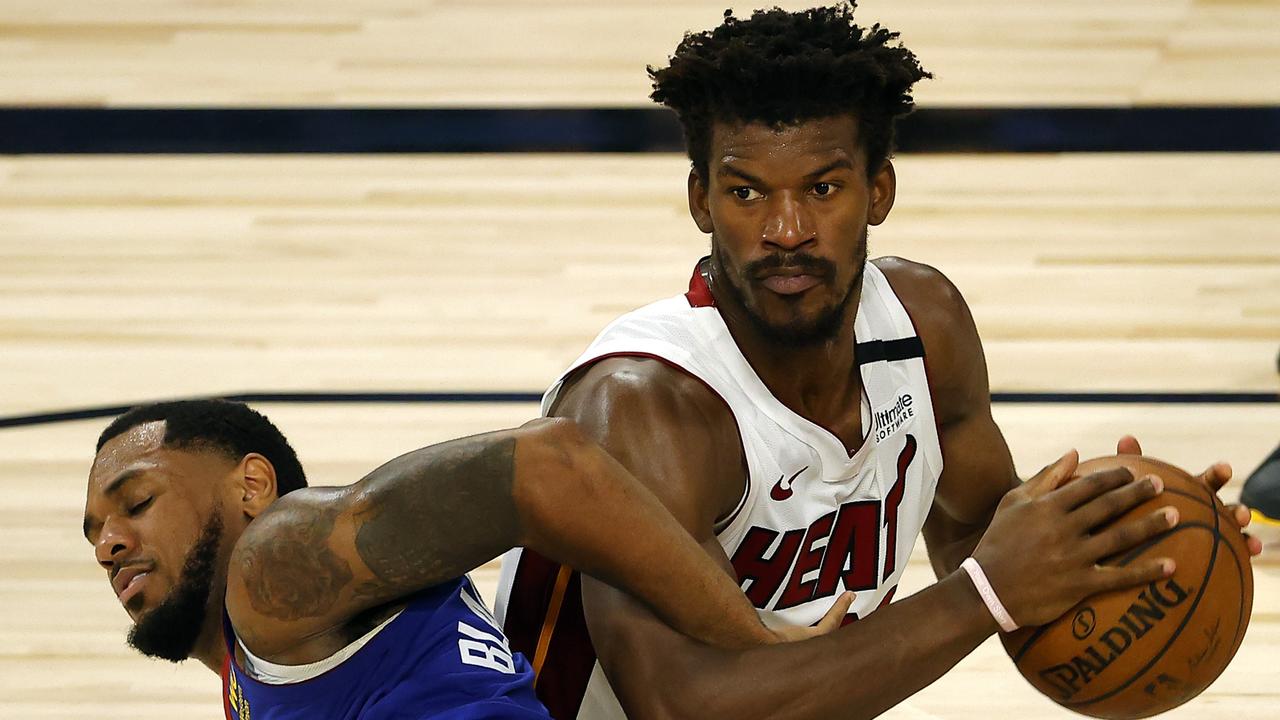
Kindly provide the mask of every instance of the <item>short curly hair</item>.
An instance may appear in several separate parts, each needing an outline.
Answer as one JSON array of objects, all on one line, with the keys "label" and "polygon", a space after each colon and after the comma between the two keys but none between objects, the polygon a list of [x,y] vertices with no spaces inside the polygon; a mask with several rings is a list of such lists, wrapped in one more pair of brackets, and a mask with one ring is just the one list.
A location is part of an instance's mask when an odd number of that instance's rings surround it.
[{"label": "short curly hair", "polygon": [[911,89],[916,81],[933,76],[922,68],[914,54],[896,41],[899,35],[876,24],[866,30],[853,22],[854,1],[798,12],[789,12],[776,8],[756,11],[747,19],[739,19],[726,9],[724,23],[709,31],[685,34],[666,68],[647,67],[654,86],[651,99],[675,111],[682,125],[688,154],[699,177],[707,178],[712,128],[715,122],[743,123],[758,122],[779,128],[802,121],[848,114],[858,117],[860,137],[866,154],[868,175],[874,175],[894,150],[895,121],[915,109]]},{"label": "short curly hair", "polygon": [[100,451],[107,442],[137,426],[151,422],[162,421],[166,423],[163,445],[170,448],[210,450],[224,455],[234,462],[250,453],[259,453],[270,461],[276,473],[278,495],[282,496],[294,490],[307,486],[306,477],[295,452],[279,429],[264,416],[242,403],[216,399],[198,399],[154,403],[135,407],[115,419],[99,436],[96,450]]}]

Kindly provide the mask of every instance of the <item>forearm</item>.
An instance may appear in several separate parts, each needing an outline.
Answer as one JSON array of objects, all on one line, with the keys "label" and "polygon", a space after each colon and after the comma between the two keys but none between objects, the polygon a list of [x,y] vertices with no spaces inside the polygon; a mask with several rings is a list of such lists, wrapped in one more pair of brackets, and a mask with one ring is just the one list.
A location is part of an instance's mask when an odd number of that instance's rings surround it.
[{"label": "forearm", "polygon": [[[959,572],[908,598],[888,606],[829,635],[795,643],[758,648],[735,653],[698,646],[668,634],[655,644],[656,628],[633,623],[633,633],[605,634],[596,644],[606,671],[629,716],[665,718],[710,717],[808,719],[873,717],[904,700],[945,673],[995,631],[996,626],[966,575]],[[588,607],[593,639],[597,638],[597,624],[591,621],[592,603]],[[670,693],[651,693],[654,686],[670,688]]]},{"label": "forearm", "polygon": [[616,460],[578,433],[573,424],[559,419],[534,442],[520,444],[517,449],[517,474],[514,495],[521,519],[522,544],[606,582],[639,599],[671,627],[698,640],[720,647],[750,647],[774,639],[732,578],[696,542],[655,497]]},{"label": "forearm", "polygon": [[928,553],[931,565],[937,578],[942,579],[958,570],[964,559],[970,556],[977,545],[986,529],[985,524],[980,527],[968,526],[958,530],[955,534],[945,540],[936,540],[928,544]]}]

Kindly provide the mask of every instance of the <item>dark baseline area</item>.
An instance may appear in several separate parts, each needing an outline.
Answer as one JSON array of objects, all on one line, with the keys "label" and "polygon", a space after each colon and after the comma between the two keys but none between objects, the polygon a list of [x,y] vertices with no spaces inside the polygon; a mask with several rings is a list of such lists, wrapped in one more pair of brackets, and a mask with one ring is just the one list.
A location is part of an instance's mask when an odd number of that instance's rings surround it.
[{"label": "dark baseline area", "polygon": [[[680,128],[673,114],[662,108],[431,109],[427,108],[160,108],[9,107],[0,107],[0,154],[409,154],[432,153],[629,153],[682,152]],[[923,108],[899,124],[899,151],[905,153],[1210,152],[1280,152],[1280,106],[1198,106],[1194,107],[1082,108]]]}]

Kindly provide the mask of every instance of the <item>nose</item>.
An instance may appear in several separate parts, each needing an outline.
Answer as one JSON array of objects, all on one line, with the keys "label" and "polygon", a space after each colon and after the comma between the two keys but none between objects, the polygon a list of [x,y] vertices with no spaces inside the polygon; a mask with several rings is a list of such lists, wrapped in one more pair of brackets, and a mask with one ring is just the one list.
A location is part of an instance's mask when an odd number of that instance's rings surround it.
[{"label": "nose", "polygon": [[132,553],[136,546],[136,539],[124,524],[110,517],[104,524],[101,530],[95,546],[95,556],[100,565],[105,569],[109,570],[117,563]]},{"label": "nose", "polygon": [[783,192],[775,194],[762,235],[763,244],[785,251],[793,251],[817,240],[813,233],[814,223],[809,211],[802,200],[793,193]]}]

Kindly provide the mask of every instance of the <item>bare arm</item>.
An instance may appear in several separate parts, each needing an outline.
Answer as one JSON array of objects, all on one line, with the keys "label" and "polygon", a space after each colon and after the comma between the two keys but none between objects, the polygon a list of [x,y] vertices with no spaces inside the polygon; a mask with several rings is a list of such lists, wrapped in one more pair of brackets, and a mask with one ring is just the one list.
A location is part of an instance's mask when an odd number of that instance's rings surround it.
[{"label": "bare arm", "polygon": [[[617,695],[628,715],[649,718],[701,717],[782,718],[867,717],[878,714],[934,681],[997,629],[966,575],[951,571],[932,586],[825,637],[735,652],[711,648],[677,634],[633,601],[598,583],[583,582],[584,610],[594,646]],[[647,485],[728,573],[729,565],[713,534],[714,522],[736,502],[744,476],[740,445],[730,412],[712,392],[679,371],[650,360],[617,358],[601,361],[570,381],[553,413],[571,418]],[[1164,518],[1150,518],[1123,539],[1104,533],[1084,543],[1090,528],[1153,494],[1154,488],[1120,473],[1094,477],[1067,492],[1059,486],[1074,472],[1074,456],[1067,456],[1013,493],[1005,494],[1015,478],[1007,461],[996,468],[1002,525],[994,538],[983,537],[982,558],[992,577],[1060,578],[1002,598],[1020,621],[1046,622],[1089,593],[1160,577],[1163,569],[1153,564],[1125,569],[1125,574],[1095,572],[1094,563],[1118,545],[1168,528]],[[1046,558],[1032,548],[1073,547],[1071,557]],[[967,505],[958,501],[954,510],[966,524],[965,508],[994,511],[980,499]]]},{"label": "bare arm", "polygon": [[[957,576],[924,593],[884,609],[866,619],[823,638],[738,652],[710,647],[677,633],[636,602],[603,584],[583,581],[584,608],[592,642],[627,714],[637,717],[730,717],[809,718],[833,713],[873,716],[938,677],[996,629],[968,580]],[[733,571],[712,530],[716,519],[734,508],[746,474],[735,424],[723,403],[695,379],[652,360],[612,359],[596,364],[567,386],[554,413],[570,417],[652,489],[728,575]],[[917,613],[946,613],[949,619],[944,630],[931,623],[903,621]],[[898,654],[913,672],[898,675],[885,671],[886,654]],[[874,676],[886,680],[874,684],[850,682],[850,678]]]},{"label": "bare arm", "polygon": [[992,416],[989,381],[982,345],[967,304],[952,283],[934,268],[894,258],[876,261],[912,316],[922,337],[927,339],[926,363],[944,463],[933,506],[922,532],[936,576],[941,578],[955,571],[963,560],[972,553],[1005,493],[1020,485],[1006,441]]},{"label": "bare arm", "polygon": [[565,420],[542,420],[511,430],[473,436],[418,450],[394,459],[351,487],[303,489],[285,496],[250,524],[234,550],[228,577],[227,609],[242,640],[268,659],[297,663],[326,656],[333,645],[322,641],[359,613],[460,575],[514,546],[524,545],[617,585],[634,594],[674,627],[711,642],[770,641],[773,637],[754,616],[735,584],[721,573],[647,489]]}]

